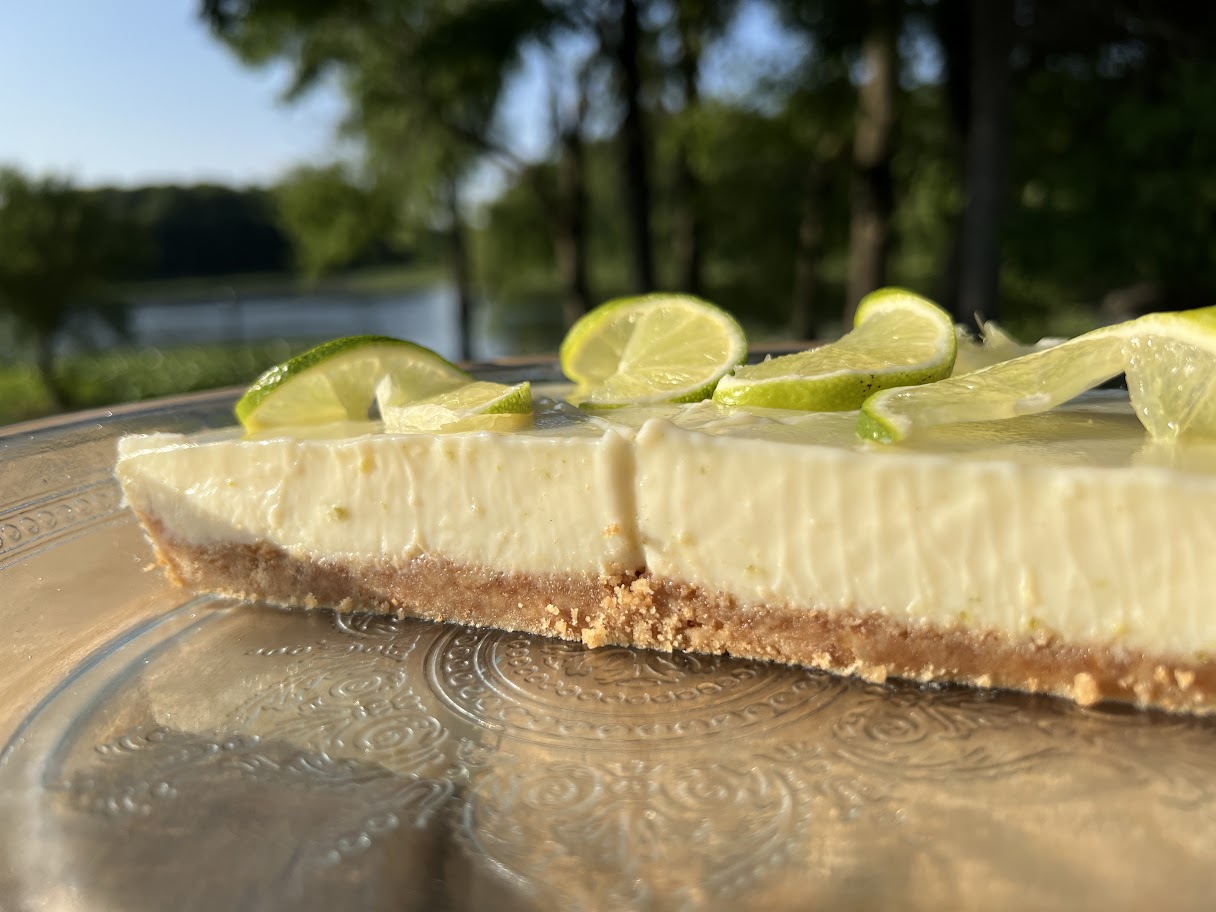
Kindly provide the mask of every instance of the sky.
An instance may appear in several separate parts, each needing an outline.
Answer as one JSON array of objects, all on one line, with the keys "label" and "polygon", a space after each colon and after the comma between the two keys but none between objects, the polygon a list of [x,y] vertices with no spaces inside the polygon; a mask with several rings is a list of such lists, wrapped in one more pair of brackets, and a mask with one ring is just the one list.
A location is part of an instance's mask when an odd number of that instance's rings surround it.
[{"label": "sky", "polygon": [[0,164],[15,165],[31,173],[64,175],[87,185],[209,181],[245,184],[270,182],[296,163],[328,159],[339,151],[333,135],[341,113],[341,98],[333,88],[289,106],[278,100],[289,76],[285,68],[256,70],[245,67],[211,35],[197,17],[197,0],[37,0],[0,3]]},{"label": "sky", "polygon": [[[246,67],[210,34],[197,15],[198,0],[34,0],[0,3],[0,165],[14,165],[31,174],[65,176],[85,185],[217,182],[241,185],[272,183],[294,165],[328,161],[343,152],[335,133],[344,108],[338,88],[328,85],[289,105],[280,99],[289,74],[283,65],[260,70]],[[504,131],[522,158],[538,158],[546,152],[548,107],[544,67],[536,54],[526,60],[503,102]],[[739,81],[740,54],[751,60],[776,60],[791,52],[791,45],[762,7],[745,7],[730,54],[709,57],[705,75],[708,89],[726,92]]]}]

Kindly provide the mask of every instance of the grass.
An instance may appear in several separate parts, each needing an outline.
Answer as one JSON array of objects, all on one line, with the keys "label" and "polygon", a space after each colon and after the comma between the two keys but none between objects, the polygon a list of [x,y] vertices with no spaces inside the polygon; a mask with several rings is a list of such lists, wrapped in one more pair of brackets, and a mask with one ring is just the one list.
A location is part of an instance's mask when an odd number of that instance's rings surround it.
[{"label": "grass", "polygon": [[[65,358],[59,367],[59,376],[72,397],[72,408],[109,405],[219,387],[248,384],[262,371],[300,351],[317,340],[299,341],[277,339],[259,342],[199,345],[165,348],[121,348]],[[54,406],[34,367],[30,364],[0,365],[0,425],[40,417],[55,412]]]}]

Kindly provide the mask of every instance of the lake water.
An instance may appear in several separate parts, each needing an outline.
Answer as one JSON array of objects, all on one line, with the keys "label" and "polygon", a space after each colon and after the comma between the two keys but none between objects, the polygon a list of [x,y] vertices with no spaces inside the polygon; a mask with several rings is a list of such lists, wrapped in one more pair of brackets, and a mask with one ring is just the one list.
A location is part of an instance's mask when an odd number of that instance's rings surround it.
[{"label": "lake water", "polygon": [[[124,340],[95,318],[80,321],[67,336],[75,338],[75,346],[104,347],[117,344],[160,347],[193,344],[274,339],[319,340],[355,334],[380,334],[412,340],[454,360],[460,356],[458,309],[454,288],[439,285],[408,292],[357,294],[237,295],[217,289],[215,293],[182,300],[135,300],[129,310],[129,338]],[[478,359],[506,355],[508,346],[487,329],[487,319],[474,319],[473,353]]]}]

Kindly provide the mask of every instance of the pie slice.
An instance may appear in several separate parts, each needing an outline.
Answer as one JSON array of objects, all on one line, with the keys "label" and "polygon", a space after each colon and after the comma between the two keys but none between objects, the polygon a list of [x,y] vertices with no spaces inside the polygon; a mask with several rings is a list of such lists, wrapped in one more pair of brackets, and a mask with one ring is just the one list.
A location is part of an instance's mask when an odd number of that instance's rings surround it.
[{"label": "pie slice", "polygon": [[193,589],[290,605],[384,612],[516,630],[601,644],[719,653],[812,666],[880,681],[889,676],[1055,693],[1088,705],[1106,697],[1169,710],[1216,712],[1216,444],[1150,442],[1124,394],[1092,394],[1043,414],[984,424],[938,427],[899,445],[880,446],[857,438],[855,413],[806,413],[700,404],[615,409],[601,417],[539,399],[534,427],[523,431],[393,434],[371,421],[266,431],[134,436],[121,440],[116,474],[170,578]]}]

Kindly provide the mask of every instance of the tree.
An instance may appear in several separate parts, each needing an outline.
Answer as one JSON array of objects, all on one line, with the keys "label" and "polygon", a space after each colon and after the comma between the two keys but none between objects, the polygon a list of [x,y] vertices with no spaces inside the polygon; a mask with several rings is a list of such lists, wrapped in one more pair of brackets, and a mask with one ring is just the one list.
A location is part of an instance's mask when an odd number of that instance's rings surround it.
[{"label": "tree", "polygon": [[71,313],[90,308],[118,322],[119,315],[106,293],[106,284],[127,269],[138,246],[129,226],[110,217],[94,197],[56,179],[30,180],[12,169],[0,169],[0,300],[0,307],[12,314],[22,332],[32,338],[38,370],[55,407],[64,408],[72,405],[70,391],[59,382],[55,362],[55,345]]},{"label": "tree", "polygon": [[683,102],[679,138],[675,154],[672,241],[672,252],[677,286],[690,294],[701,294],[703,290],[703,272],[705,220],[702,182],[694,166],[696,135],[693,127],[701,102],[701,64],[707,46],[722,37],[738,6],[737,0],[676,0],[673,19],[675,44],[677,48],[675,66],[678,86]]},{"label": "tree", "polygon": [[301,167],[294,170],[274,189],[274,196],[281,225],[292,242],[297,266],[307,278],[314,279],[355,262],[364,256],[390,232],[393,214],[384,197],[358,182],[346,166],[335,164],[323,167]]},{"label": "tree", "polygon": [[850,325],[857,305],[865,294],[885,284],[891,222],[895,199],[891,168],[898,103],[898,81],[899,59],[897,47],[900,25],[900,0],[867,0],[865,7],[868,16],[861,47],[861,61],[865,71],[858,95],[857,117],[853,147],[854,169],[845,324]]},{"label": "tree", "polygon": [[1110,304],[1106,319],[1120,319],[1143,309],[1174,309],[1211,303],[1216,293],[1212,223],[1216,202],[1216,183],[1209,163],[1216,147],[1216,116],[1209,100],[1216,83],[1216,20],[1209,7],[1171,0],[1161,3],[1080,1],[1068,4],[1037,2],[1018,5],[1013,58],[1012,123],[1007,208],[1001,231],[1003,320],[1040,326],[1056,311],[1066,312],[1077,305]]},{"label": "tree", "polygon": [[619,68],[620,92],[625,111],[621,131],[624,154],[624,166],[620,174],[624,182],[623,195],[627,202],[632,235],[634,283],[636,292],[648,292],[656,287],[651,226],[651,190],[649,174],[649,145],[642,103],[641,52],[642,34],[637,0],[621,0],[620,17],[613,45],[614,56]]},{"label": "tree", "polygon": [[139,264],[141,277],[168,278],[227,275],[254,272],[276,272],[289,267],[289,243],[276,221],[271,193],[261,188],[237,188],[203,184],[187,186],[149,186],[130,188],[102,188],[86,191],[115,219],[137,225],[150,246]]},{"label": "tree", "polygon": [[569,328],[593,306],[588,273],[588,208],[586,178],[586,147],[583,129],[589,104],[587,84],[590,61],[580,68],[576,81],[576,96],[564,106],[559,94],[560,76],[555,72],[550,72],[551,114],[552,128],[558,139],[558,187],[554,236],[554,248],[559,275],[564,287],[563,324]]},{"label": "tree", "polygon": [[370,176],[381,186],[397,194],[397,213],[407,226],[438,222],[445,227],[453,279],[460,304],[463,357],[469,357],[473,295],[463,200],[464,183],[474,167],[488,156],[510,160],[514,157],[493,137],[494,120],[507,72],[517,63],[524,41],[543,35],[555,17],[540,0],[488,0],[481,2],[406,0],[350,0],[322,5],[308,0],[202,0],[202,14],[216,33],[250,65],[277,59],[289,61],[295,73],[290,98],[310,89],[325,73],[336,73],[351,105],[346,127],[364,142]]}]

